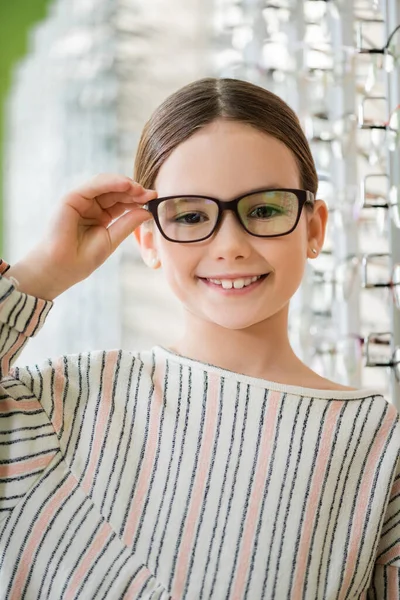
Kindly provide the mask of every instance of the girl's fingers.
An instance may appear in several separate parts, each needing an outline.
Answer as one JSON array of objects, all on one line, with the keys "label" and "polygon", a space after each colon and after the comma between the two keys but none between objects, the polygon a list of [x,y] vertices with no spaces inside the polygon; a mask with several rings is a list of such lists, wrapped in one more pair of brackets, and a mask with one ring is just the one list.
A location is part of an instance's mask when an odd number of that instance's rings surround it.
[{"label": "girl's fingers", "polygon": [[102,208],[108,208],[118,202],[122,202],[128,204],[136,203],[140,204],[144,204],[148,202],[152,197],[156,197],[157,193],[156,191],[150,191],[142,190],[141,192],[135,191],[131,193],[109,192],[96,197],[95,200]]},{"label": "girl's fingers", "polygon": [[157,191],[142,191],[138,194],[131,194],[119,192],[109,192],[89,200],[87,198],[77,197],[75,192],[67,198],[66,203],[77,211],[82,219],[96,219],[102,224],[107,217],[107,214],[113,215],[112,207],[118,204],[125,204],[126,209],[139,204],[144,204],[157,196]]},{"label": "girl's fingers", "polygon": [[130,178],[122,175],[111,173],[112,174],[103,173],[99,174],[75,189],[72,195],[81,197],[85,200],[92,200],[97,197],[110,192],[126,193],[132,195],[140,195],[145,190],[142,185],[134,181]]},{"label": "girl's fingers", "polygon": [[94,177],[89,181],[80,186],[74,190],[74,195],[78,195],[87,200],[91,200],[100,195],[110,192],[126,192],[134,187],[141,187],[131,179],[125,176],[114,174],[101,173]]},{"label": "girl's fingers", "polygon": [[151,214],[144,209],[138,208],[137,210],[131,211],[117,219],[116,221],[109,226],[107,230],[109,234],[112,252],[143,222],[151,218]]},{"label": "girl's fingers", "polygon": [[137,211],[150,215],[150,213],[144,209],[141,208],[137,205],[128,205],[124,203],[118,203],[106,210],[102,210],[95,218],[90,215],[82,216],[77,215],[76,211],[74,211],[77,216],[74,220],[75,226],[82,227],[98,226],[109,227],[112,221],[121,217],[126,212],[133,213]]},{"label": "girl's fingers", "polygon": [[107,208],[106,212],[111,218],[113,220],[121,216],[127,211],[131,212],[136,211],[140,211],[144,210],[139,206],[131,203],[129,204],[122,202],[118,202],[108,208]]}]

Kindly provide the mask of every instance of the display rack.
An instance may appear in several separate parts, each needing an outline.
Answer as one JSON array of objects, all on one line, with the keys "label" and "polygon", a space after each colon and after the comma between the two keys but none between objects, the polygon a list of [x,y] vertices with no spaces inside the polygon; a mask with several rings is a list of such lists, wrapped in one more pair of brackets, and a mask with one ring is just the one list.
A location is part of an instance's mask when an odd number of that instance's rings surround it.
[{"label": "display rack", "polygon": [[309,261],[304,282],[292,301],[289,319],[289,330],[293,346],[303,360],[322,375],[354,387],[375,387],[400,409],[400,126],[400,0],[330,1],[314,0],[300,1],[215,0],[215,76],[242,78],[267,88],[281,96],[297,113],[313,152],[319,177],[318,197],[326,201],[330,213],[324,246],[317,259]]}]

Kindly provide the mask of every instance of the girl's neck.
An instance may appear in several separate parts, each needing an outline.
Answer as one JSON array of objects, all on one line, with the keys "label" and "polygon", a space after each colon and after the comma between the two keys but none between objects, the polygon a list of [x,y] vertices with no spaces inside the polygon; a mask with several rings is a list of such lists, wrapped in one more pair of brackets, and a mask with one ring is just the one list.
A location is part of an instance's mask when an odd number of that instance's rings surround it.
[{"label": "girl's neck", "polygon": [[314,373],[305,366],[295,354],[289,342],[285,315],[281,315],[279,319],[271,319],[270,322],[244,329],[230,329],[221,327],[209,322],[190,318],[186,322],[183,335],[178,341],[169,347],[171,351],[194,360],[215,365],[223,369],[273,381],[288,379],[292,373],[295,378],[301,373]]}]

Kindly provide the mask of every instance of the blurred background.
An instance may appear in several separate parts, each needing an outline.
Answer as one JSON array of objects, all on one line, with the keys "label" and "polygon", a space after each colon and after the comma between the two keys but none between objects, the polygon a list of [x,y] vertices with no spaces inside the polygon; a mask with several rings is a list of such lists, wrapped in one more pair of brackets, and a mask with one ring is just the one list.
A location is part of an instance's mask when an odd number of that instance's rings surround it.
[{"label": "blurred background", "polygon": [[[309,262],[303,283],[290,304],[290,333],[293,348],[303,361],[323,376],[351,386],[379,388],[400,409],[400,75],[400,0],[148,0],[18,0],[0,3],[0,102],[3,110],[0,125],[1,254],[10,265],[21,259],[43,235],[50,214],[65,192],[99,172],[118,172],[132,177],[134,158],[142,127],[156,107],[172,92],[201,76],[234,77],[251,81],[278,94],[297,112],[312,149],[320,180],[318,196],[327,202],[330,214],[325,247],[318,258]],[[162,270],[150,270],[142,263],[133,235],[92,276],[57,299],[43,330],[23,351],[16,364],[33,364],[49,356],[106,348],[121,348],[133,351],[172,343],[179,335],[181,309],[164,280]]]}]

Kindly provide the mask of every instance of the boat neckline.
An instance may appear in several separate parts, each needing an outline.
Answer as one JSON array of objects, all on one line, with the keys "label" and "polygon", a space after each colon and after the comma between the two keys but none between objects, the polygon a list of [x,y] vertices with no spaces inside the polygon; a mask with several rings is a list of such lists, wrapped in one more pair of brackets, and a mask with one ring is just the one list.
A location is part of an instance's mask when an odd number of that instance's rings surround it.
[{"label": "boat neckline", "polygon": [[188,366],[200,366],[205,370],[226,378],[234,376],[236,380],[251,385],[266,388],[275,391],[289,394],[332,399],[360,399],[372,396],[383,396],[382,392],[375,388],[361,388],[354,390],[341,390],[312,388],[296,385],[286,384],[265,379],[251,376],[219,367],[213,364],[183,356],[161,345],[157,345],[152,349],[157,353],[163,355],[167,358]]}]

